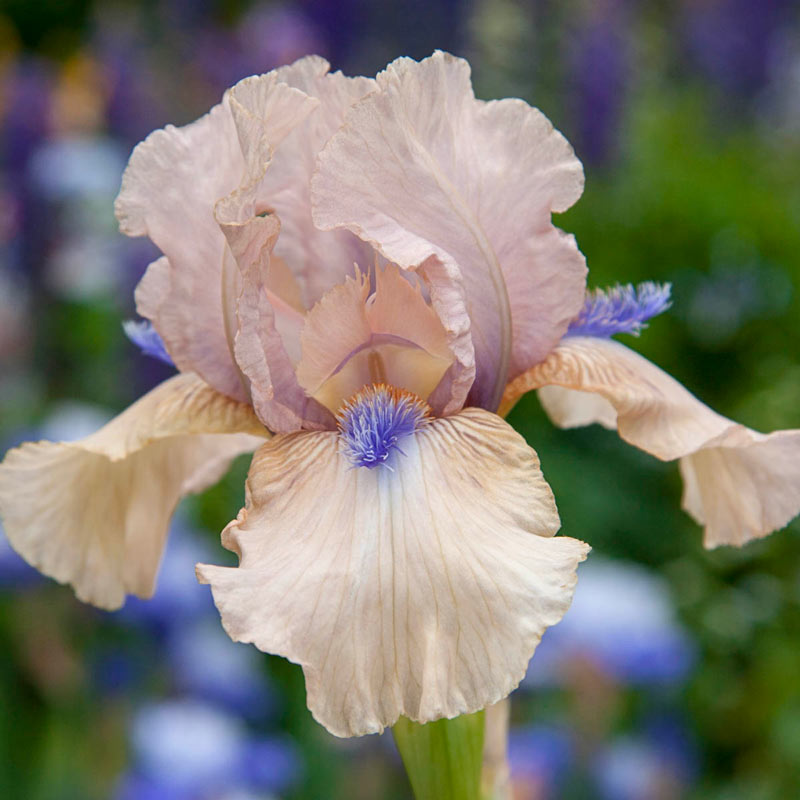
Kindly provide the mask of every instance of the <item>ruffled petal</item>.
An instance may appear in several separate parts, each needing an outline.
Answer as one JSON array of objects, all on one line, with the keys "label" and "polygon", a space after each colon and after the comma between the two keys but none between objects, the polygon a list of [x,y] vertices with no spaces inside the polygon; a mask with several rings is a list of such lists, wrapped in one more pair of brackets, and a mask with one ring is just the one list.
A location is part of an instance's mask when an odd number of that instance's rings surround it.
[{"label": "ruffled petal", "polygon": [[[354,261],[366,269],[372,262],[371,250],[348,231],[322,232],[314,226],[311,216],[310,182],[318,153],[329,138],[340,126],[348,107],[376,87],[374,81],[364,77],[350,78],[339,72],[329,73],[330,65],[321,57],[309,56],[265,76],[245,79],[231,90],[232,102],[239,112],[244,124],[238,125],[244,151],[259,152],[259,139],[265,139],[273,150],[269,168],[264,174],[265,158],[255,159],[251,180],[260,169],[259,201],[275,212],[281,221],[281,235],[275,247],[275,254],[284,260],[298,280],[303,294],[304,306],[309,307],[350,272]],[[296,126],[276,148],[267,128],[259,130],[259,121],[269,122],[270,115],[265,112],[273,91],[272,76],[279,82],[302,92],[314,102],[315,107],[303,124]]]},{"label": "ruffled petal", "polygon": [[391,264],[382,269],[377,269],[375,275],[376,290],[366,312],[372,332],[409,339],[435,357],[452,362],[446,332],[435,312],[425,301],[418,285],[414,286],[396,266]]},{"label": "ruffled petal", "polygon": [[[352,267],[354,255],[368,249],[349,233],[323,234],[311,224],[309,180],[316,153],[341,120],[346,108],[372,86],[370,80],[345,78],[340,72],[329,76],[327,62],[317,57],[307,57],[288,67],[239,82],[228,95],[246,166],[240,186],[216,204],[215,216],[240,272],[235,283],[237,327],[233,352],[246,382],[256,412],[271,430],[283,432],[299,429],[333,427],[333,419],[327,410],[305,394],[297,380],[293,366],[298,357],[299,334],[303,320],[297,309],[308,303],[309,283],[324,275],[327,284],[332,273],[342,278]],[[275,131],[282,122],[276,112],[282,92],[289,90],[305,97],[302,118]],[[272,291],[284,267],[289,269],[300,291],[293,308]]]},{"label": "ruffled petal", "polygon": [[417,270],[429,291],[431,303],[447,333],[448,348],[456,359],[428,401],[431,407],[441,416],[452,414],[464,407],[476,373],[475,351],[471,333],[471,322],[467,306],[466,291],[457,266],[442,261],[434,255],[420,265]]},{"label": "ruffled petal", "polygon": [[[148,235],[166,256],[150,266],[137,290],[137,311],[153,322],[179,370],[196,372],[218,391],[242,401],[248,397],[233,360],[226,332],[221,284],[225,240],[214,218],[214,204],[239,186],[254,154],[248,150],[244,159],[228,96],[201,119],[180,128],[170,126],[156,131],[135,148],[125,172],[115,208],[122,232],[132,236]],[[274,145],[309,112],[314,102],[300,91],[284,85],[272,74],[262,77],[272,83],[269,124],[259,123]]]},{"label": "ruffled petal", "polygon": [[556,230],[550,222],[550,211],[564,211],[580,196],[583,184],[582,168],[568,143],[541,113],[518,99],[485,103],[474,99],[467,62],[439,52],[419,63],[402,57],[377,76],[378,89],[351,108],[344,125],[323,149],[312,185],[315,223],[322,229],[347,228],[378,249],[387,259],[405,268],[415,268],[433,255],[464,277],[478,370],[469,403],[495,410],[507,379],[544,357],[559,340],[583,304],[586,267],[573,238]]},{"label": "ruffled petal", "polygon": [[364,386],[373,383],[384,383],[407,390],[426,400],[455,360],[448,346],[448,335],[433,309],[427,304],[418,287],[413,287],[394,264],[375,267],[375,293],[371,295],[369,277],[359,271],[327,293],[308,314],[302,336],[302,358],[297,367],[298,380],[308,394],[336,413],[344,401]]},{"label": "ruffled petal", "polygon": [[[705,546],[740,545],[783,527],[800,512],[800,430],[780,431],[765,435],[738,424],[712,411],[657,366],[615,341],[573,336],[562,342],[545,361],[508,385],[502,409],[509,409],[522,393],[539,387],[543,403],[554,422],[564,428],[596,422],[618,429],[621,438],[663,460],[679,459],[684,483],[683,506],[705,529]],[[597,402],[590,401],[588,392],[600,398]]]},{"label": "ruffled petal", "polygon": [[226,342],[220,288],[224,240],[213,218],[214,203],[238,185],[244,167],[234,124],[227,105],[220,104],[199,120],[180,128],[170,126],[154,132],[134,150],[123,177],[122,188],[114,206],[122,232],[132,236],[148,235],[166,256],[151,264],[136,290],[137,311],[152,321],[177,367],[183,371],[195,371],[220,392],[240,400],[247,399]]},{"label": "ruffled petal", "polygon": [[731,422],[728,430],[693,454],[680,460],[680,469],[684,482],[682,506],[698,523],[705,526],[704,545],[708,548],[724,545],[742,546],[751,540],[763,537],[786,526],[800,511],[800,430],[778,431],[765,435]]},{"label": "ruffled petal", "polygon": [[[617,430],[617,412],[613,405],[603,396],[589,392],[565,388],[561,386],[549,385],[538,389],[538,398],[553,423],[559,427],[567,429],[596,423],[610,430]],[[501,408],[505,416],[511,408]]]},{"label": "ruffled petal", "polygon": [[428,423],[404,441],[393,468],[352,468],[332,431],[277,436],[255,454],[248,481],[246,506],[223,533],[223,544],[241,556],[239,568],[198,565],[198,579],[209,584],[229,636],[303,665],[310,708],[316,719],[336,735],[347,736],[378,732],[404,715],[421,722],[472,712],[504,697],[517,685],[545,628],[558,622],[570,604],[578,566],[589,546],[567,537],[552,537],[560,524],[555,504],[534,452],[501,418],[475,408]]},{"label": "ruffled petal", "polygon": [[301,336],[302,356],[297,368],[298,380],[310,395],[314,395],[351,353],[370,340],[372,332],[366,314],[366,303],[370,290],[370,282],[367,275],[358,271],[354,277],[349,277],[325,294],[309,313]]},{"label": "ruffled petal", "polygon": [[171,514],[181,496],[204,489],[218,480],[236,455],[254,450],[268,435],[249,407],[218,393],[192,374],[181,374],[161,384],[96,433],[79,441],[67,443],[32,442],[10,451],[0,466],[0,511],[10,543],[27,560],[45,574],[73,586],[79,599],[110,610],[121,606],[127,593],[151,596]]},{"label": "ruffled petal", "polygon": [[[250,185],[219,202],[216,211],[220,226],[227,240],[231,257],[237,268],[235,284],[238,297],[236,305],[236,330],[233,347],[236,363],[248,384],[250,397],[255,412],[268,428],[275,432],[287,432],[304,428],[331,428],[334,424],[331,414],[312,398],[307,397],[297,379],[294,363],[290,353],[291,342],[284,341],[278,308],[287,305],[269,289],[281,281],[272,264],[272,252],[281,229],[280,222],[274,214],[257,215],[254,197],[255,185]],[[283,265],[276,259],[279,273],[283,272]]]},{"label": "ruffled petal", "polygon": [[301,334],[305,322],[306,310],[297,280],[283,260],[273,255],[270,259],[270,264],[267,276],[266,291],[275,315],[275,325],[291,362],[296,365],[301,357]]}]

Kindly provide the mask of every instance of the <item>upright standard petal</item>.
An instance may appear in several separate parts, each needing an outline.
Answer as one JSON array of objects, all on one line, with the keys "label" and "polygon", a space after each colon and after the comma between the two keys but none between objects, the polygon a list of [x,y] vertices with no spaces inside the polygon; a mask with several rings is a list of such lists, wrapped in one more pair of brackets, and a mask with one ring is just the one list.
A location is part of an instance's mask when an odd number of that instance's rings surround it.
[{"label": "upright standard petal", "polygon": [[378,89],[351,108],[344,125],[323,149],[312,185],[315,223],[323,229],[347,228],[381,251],[387,259],[405,268],[415,268],[433,255],[464,277],[478,371],[469,402],[493,410],[497,408],[507,379],[547,356],[583,304],[586,267],[573,239],[552,227],[550,211],[564,211],[580,196],[583,184],[582,168],[568,143],[539,111],[516,99],[485,103],[474,99],[467,62],[439,52],[419,63],[401,57],[377,77]]},{"label": "upright standard petal", "polygon": [[[154,323],[178,369],[196,372],[218,391],[243,401],[248,397],[232,358],[224,318],[222,288],[222,271],[225,240],[214,218],[214,204],[239,186],[247,169],[228,97],[203,117],[184,127],[169,126],[153,133],[135,149],[123,177],[121,190],[114,207],[123,232],[131,236],[149,236],[166,256],[151,264],[137,289],[137,311]],[[285,86],[271,74],[263,77],[272,84],[269,121],[259,123],[273,146],[309,113],[315,102],[298,90]]]},{"label": "upright standard petal", "polygon": [[536,455],[510,426],[493,414],[472,408],[450,417],[430,421],[404,440],[391,467],[354,468],[333,431],[277,435],[256,453],[247,482],[247,505],[223,533],[223,544],[241,556],[239,568],[198,565],[199,580],[210,583],[228,635],[303,665],[309,706],[316,719],[337,736],[377,733],[404,715],[421,722],[472,712],[505,697],[518,683],[545,628],[558,622],[569,606],[576,579],[576,568],[589,549],[583,542],[553,535],[560,524],[551,491],[541,475]]},{"label": "upright standard petal", "polygon": [[[341,125],[346,112],[353,103],[375,88],[375,81],[363,77],[349,78],[339,72],[329,73],[330,65],[321,57],[309,56],[264,76],[245,79],[231,90],[231,101],[244,152],[259,152],[259,140],[265,138],[272,150],[269,169],[264,172],[265,158],[250,159],[254,167],[261,170],[257,193],[259,202],[276,213],[281,221],[281,235],[275,247],[275,254],[286,262],[299,282],[305,307],[311,307],[327,291],[343,280],[355,262],[365,269],[371,265],[372,251],[348,231],[322,232],[314,226],[311,215],[310,184],[318,153],[330,137]],[[302,124],[296,125],[277,148],[268,129],[272,116],[267,112],[274,90],[274,80],[301,92],[314,103],[314,107]]]},{"label": "upright standard petal", "polygon": [[182,371],[195,371],[219,391],[240,400],[246,399],[226,341],[221,296],[221,275],[224,240],[213,218],[214,203],[238,185],[243,169],[243,162],[236,133],[228,107],[222,103],[198,120],[181,128],[170,126],[154,132],[133,151],[115,207],[122,232],[132,236],[149,236],[165,255],[149,267],[136,291],[137,311],[153,322],[174,362]]},{"label": "upright standard petal", "polygon": [[[228,96],[246,165],[239,187],[216,203],[215,216],[240,272],[227,294],[237,297],[232,351],[247,384],[255,410],[271,430],[283,432],[305,428],[332,427],[330,412],[306,395],[295,377],[292,340],[302,323],[302,317],[272,292],[278,268],[288,267],[297,284],[299,305],[303,307],[316,292],[308,287],[316,280],[337,283],[351,267],[355,254],[363,254],[369,249],[347,232],[323,234],[311,225],[310,176],[317,152],[352,103],[372,86],[371,80],[345,78],[340,72],[329,76],[327,62],[317,57],[309,57],[263,76],[244,79],[231,90]],[[282,119],[274,113],[282,94],[290,90],[306,98],[302,122],[283,127],[278,136],[275,129]]]},{"label": "upright standard petal", "polygon": [[66,443],[32,442],[10,451],[0,465],[0,512],[10,544],[31,564],[58,581],[72,584],[79,599],[110,610],[122,605],[126,593],[151,596],[171,514],[181,496],[202,490],[217,481],[235,456],[255,450],[268,434],[249,407],[219,394],[194,375],[181,374],[161,384],[96,433],[80,441]]},{"label": "upright standard petal", "polygon": [[765,435],[728,420],[701,403],[679,383],[643,357],[614,341],[583,337],[571,337],[564,340],[547,359],[508,385],[502,408],[510,408],[520,395],[539,386],[543,404],[555,423],[565,428],[597,422],[609,427],[617,427],[621,438],[663,460],[679,459],[684,483],[682,506],[705,528],[705,546],[740,545],[783,527],[800,512],[800,430],[780,431]]}]

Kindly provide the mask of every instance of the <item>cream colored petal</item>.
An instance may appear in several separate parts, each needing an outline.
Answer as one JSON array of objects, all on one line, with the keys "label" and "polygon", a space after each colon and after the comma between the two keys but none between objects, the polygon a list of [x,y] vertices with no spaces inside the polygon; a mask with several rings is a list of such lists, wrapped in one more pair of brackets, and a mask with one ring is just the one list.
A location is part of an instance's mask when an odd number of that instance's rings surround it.
[{"label": "cream colored petal", "polygon": [[347,360],[346,364],[323,382],[312,396],[334,413],[338,412],[346,401],[363,388],[372,384],[384,384],[408,391],[425,401],[445,374],[453,360],[433,357],[421,349],[403,344],[384,343],[379,345],[365,347]]},{"label": "cream colored petal", "polygon": [[679,460],[684,484],[682,507],[705,527],[704,543],[709,549],[723,544],[739,546],[785,527],[800,511],[800,430],[781,431],[765,435],[731,423],[728,431],[696,452]]},{"label": "cream colored petal", "polygon": [[601,395],[588,392],[565,388],[561,386],[550,385],[538,388],[537,395],[542,405],[553,423],[559,427],[567,429],[597,423],[610,430],[617,430],[617,413],[613,405]]},{"label": "cream colored petal", "polygon": [[454,264],[444,262],[436,256],[431,256],[418,267],[417,271],[422,277],[430,295],[431,303],[447,333],[447,344],[455,360],[435,391],[428,400],[431,407],[440,417],[457,412],[464,406],[475,378],[476,370],[475,351],[471,331],[471,322],[467,305],[466,289],[458,269]]},{"label": "cream colored petal", "polygon": [[236,455],[254,450],[268,435],[249,407],[218,393],[194,375],[181,374],[161,384],[96,433],[80,441],[65,443],[28,443],[9,452],[0,466],[0,513],[10,543],[28,561],[46,575],[73,586],[79,599],[109,609],[121,606],[127,593],[148,596],[152,593],[171,514],[180,497],[216,482]]},{"label": "cream colored petal", "polygon": [[[372,250],[347,231],[320,232],[311,221],[309,180],[319,149],[341,123],[348,106],[374,88],[374,81],[346,78],[339,73],[328,74],[328,64],[319,58],[308,58],[273,73],[242,82],[230,92],[230,101],[249,168],[240,188],[216,204],[216,217],[236,259],[243,277],[237,312],[239,324],[234,351],[258,414],[272,430],[285,431],[300,428],[330,427],[333,421],[324,407],[306,397],[299,385],[309,385],[308,371],[300,362],[298,371],[306,377],[298,384],[293,369],[297,363],[296,334],[301,322],[296,315],[281,314],[282,304],[265,289],[264,275],[275,257],[287,265],[299,283],[306,302],[320,298],[322,289],[338,284],[351,269],[354,260],[366,268],[374,260]],[[446,347],[450,345],[457,358],[432,404],[435,410],[449,412],[461,407],[474,374],[474,360],[462,292],[444,284],[455,279],[432,264],[429,270],[420,270],[429,286],[433,306],[441,316],[444,301],[461,300],[461,316],[449,310],[443,316]],[[317,104],[304,123],[295,126],[275,148],[267,127],[269,98],[274,89],[274,79],[308,93]],[[423,384],[407,387],[428,394],[449,367],[451,354],[441,355],[438,341],[434,352],[422,365],[407,353],[398,362],[397,381],[405,386],[407,376],[424,376]],[[360,389],[359,375],[341,375],[344,386],[313,396],[322,402],[323,397],[340,394],[353,384]],[[426,314],[422,333],[429,341],[428,328],[439,322],[423,303]],[[335,339],[326,329],[323,339],[326,351]],[[344,339],[353,337],[340,322],[334,330],[345,331]],[[280,219],[280,235],[276,238],[276,219]],[[258,121],[264,118],[264,130],[259,130]],[[343,351],[340,360],[351,351]]]},{"label": "cream colored petal", "polygon": [[500,418],[476,408],[434,421],[404,441],[393,470],[354,468],[340,451],[336,432],[301,433],[275,437],[255,454],[247,487],[247,506],[223,533],[223,544],[240,555],[239,568],[198,565],[198,579],[210,583],[228,635],[303,665],[309,706],[316,719],[336,735],[347,736],[378,732],[404,715],[421,722],[472,712],[504,697],[518,684],[545,628],[558,622],[570,604],[578,565],[589,546],[570,538],[553,536],[559,525],[556,507],[533,450]]},{"label": "cream colored petal", "polygon": [[273,305],[277,300],[287,308],[302,315],[307,311],[303,303],[301,290],[294,275],[283,260],[276,256],[270,259],[270,267],[267,284],[267,289],[273,299]]},{"label": "cream colored petal", "polygon": [[[333,420],[328,411],[304,393],[293,370],[299,353],[297,334],[303,320],[269,289],[276,284],[272,258],[289,268],[301,293],[308,289],[305,274],[311,249],[322,259],[311,266],[321,274],[333,267],[341,277],[352,268],[354,236],[324,234],[325,244],[319,245],[320,232],[311,226],[309,191],[310,170],[330,126],[337,125],[347,106],[367,90],[366,82],[328,74],[325,60],[309,56],[290,66],[240,82],[228,94],[247,168],[238,189],[216,203],[215,215],[241,273],[237,308],[238,328],[233,349],[237,363],[247,381],[255,411],[270,429],[284,432],[301,428],[333,427]],[[286,125],[275,111],[283,93],[293,92],[305,98],[301,117]],[[296,306],[304,307],[303,296],[294,298]]]},{"label": "cream colored petal", "polygon": [[[319,100],[291,86],[281,77],[286,68],[257,76],[247,77],[237,83],[227,95],[248,174],[261,172],[274,151],[296,127],[302,124],[319,106]],[[306,61],[313,62],[316,57],[308,57],[294,66]]]},{"label": "cream colored petal", "polygon": [[296,365],[301,357],[301,335],[307,311],[303,304],[301,291],[297,280],[283,260],[273,254],[270,258],[266,284],[266,292],[275,316],[275,326],[280,336],[292,364]]},{"label": "cream colored petal", "polygon": [[[621,438],[663,460],[679,459],[684,483],[683,507],[705,528],[705,545],[710,548],[723,544],[740,545],[785,526],[800,510],[800,430],[781,431],[766,435],[755,432],[712,411],[657,366],[615,341],[585,337],[565,338],[546,360],[508,385],[503,406],[510,407],[522,393],[539,387],[545,409],[552,412],[554,423],[567,427],[598,422],[612,428],[615,419]],[[598,404],[588,401],[585,393],[594,393],[604,400]]]},{"label": "cream colored petal", "polygon": [[433,255],[463,276],[478,370],[469,403],[496,410],[507,379],[540,360],[553,348],[583,304],[586,266],[572,238],[558,232],[551,224],[550,213],[568,208],[582,194],[583,171],[569,144],[542,114],[518,99],[485,103],[474,99],[467,62],[439,52],[419,63],[406,58],[398,59],[377,76],[378,89],[350,108],[345,123],[320,153],[318,170],[311,184],[315,223],[322,229],[349,229],[381,251],[387,259],[405,268],[415,268]]}]

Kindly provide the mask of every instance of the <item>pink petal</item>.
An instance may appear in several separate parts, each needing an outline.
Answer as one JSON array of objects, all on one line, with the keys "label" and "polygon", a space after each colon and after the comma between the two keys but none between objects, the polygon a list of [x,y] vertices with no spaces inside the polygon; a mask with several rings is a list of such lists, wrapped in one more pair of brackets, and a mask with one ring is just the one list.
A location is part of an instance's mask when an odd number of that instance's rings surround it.
[{"label": "pink petal", "polygon": [[441,261],[437,256],[430,256],[416,270],[422,278],[430,294],[431,303],[447,333],[448,348],[456,359],[428,401],[432,408],[442,415],[454,413],[464,407],[476,374],[475,352],[471,332],[471,323],[467,307],[466,291],[458,269],[454,264]]},{"label": "pink petal", "polygon": [[243,166],[236,134],[228,108],[221,104],[199,120],[182,128],[169,127],[154,132],[133,151],[115,207],[121,230],[131,236],[148,235],[166,256],[151,264],[137,289],[137,311],[154,323],[177,367],[184,371],[195,371],[219,391],[240,400],[247,399],[226,342],[220,291],[220,280],[224,240],[213,218],[213,204],[237,185]]},{"label": "pink petal", "polygon": [[474,99],[466,62],[439,51],[421,63],[399,58],[377,77],[379,89],[351,108],[344,125],[320,154],[318,171],[312,182],[315,223],[323,229],[347,228],[380,250],[387,259],[405,268],[416,268],[433,255],[464,279],[477,361],[477,377],[469,401],[492,410],[498,406],[506,380],[545,356],[555,345],[583,304],[586,269],[572,238],[559,233],[550,223],[550,212],[566,210],[582,193],[583,172],[569,145],[540,112],[515,99],[486,103]]},{"label": "pink petal", "polygon": [[[684,483],[683,507],[705,528],[705,545],[710,548],[723,544],[740,545],[783,527],[800,512],[800,430],[781,431],[765,435],[728,420],[701,403],[680,384],[649,361],[615,341],[570,336],[544,361],[508,385],[502,408],[508,409],[522,393],[540,387],[544,404],[552,419],[563,428],[598,422],[612,428],[615,422],[621,438],[663,460],[679,459]],[[590,394],[596,394],[598,402],[590,401]]]},{"label": "pink petal", "polygon": [[455,360],[448,346],[448,335],[435,312],[426,302],[418,287],[414,288],[395,265],[375,268],[375,292],[370,296],[370,282],[367,276],[359,272],[327,293],[308,314],[302,336],[303,356],[297,367],[298,380],[308,393],[335,413],[347,399],[364,386],[373,383],[386,383],[409,391],[426,400]]},{"label": "pink petal", "polygon": [[333,432],[299,433],[276,437],[256,452],[248,481],[247,505],[223,533],[223,544],[241,556],[239,568],[198,565],[198,579],[210,584],[228,635],[303,665],[310,708],[316,719],[337,736],[353,736],[380,731],[403,715],[420,722],[472,712],[501,699],[518,684],[545,629],[559,621],[571,602],[577,566],[589,550],[583,542],[553,535],[560,525],[554,501],[534,453],[517,433],[498,417],[479,409],[433,421],[405,440],[394,470],[352,468]]},{"label": "pink petal", "polygon": [[[280,224],[274,215],[256,216],[245,191],[234,195],[217,205],[221,228],[228,240],[231,253],[238,267],[240,289],[236,313],[238,325],[234,346],[236,362],[249,383],[252,404],[258,416],[271,431],[286,432],[303,428],[333,428],[335,423],[329,412],[305,394],[296,377],[294,365],[278,328],[275,308],[269,287],[280,281],[280,276],[271,278],[271,253],[280,230]],[[220,216],[224,211],[233,219],[244,218],[245,223],[227,222]]]},{"label": "pink petal", "polygon": [[236,455],[253,451],[268,435],[249,407],[216,392],[194,375],[183,373],[161,384],[93,435],[74,443],[30,442],[8,452],[0,467],[0,511],[10,543],[27,561],[54,579],[72,585],[80,599],[110,610],[122,606],[126,593],[151,596],[170,519],[179,498],[186,494],[200,491],[218,480]]},{"label": "pink petal", "polygon": [[[310,214],[309,177],[318,148],[340,121],[346,107],[371,87],[371,81],[327,74],[328,63],[316,57],[309,57],[263,76],[245,79],[230,90],[230,102],[247,167],[238,189],[216,203],[216,218],[238,266],[239,276],[231,282],[237,296],[234,354],[248,387],[257,414],[271,430],[285,432],[302,428],[334,427],[333,417],[315,401],[307,397],[295,377],[294,362],[299,356],[298,337],[302,321],[271,289],[278,280],[285,286],[285,275],[278,276],[276,270],[289,269],[300,291],[299,305],[309,293],[309,281],[328,282],[332,274],[342,277],[352,268],[353,255],[366,249],[350,234],[323,234],[312,227]],[[275,110],[290,83],[320,97],[303,94],[302,119],[285,126],[277,136],[274,129],[283,119]],[[307,273],[313,267],[313,280]]]},{"label": "pink petal", "polygon": [[[349,78],[338,72],[329,74],[329,64],[322,58],[311,56],[275,71],[276,79],[314,99],[315,107],[304,124],[296,126],[274,150],[269,168],[260,183],[257,194],[260,202],[274,211],[281,220],[281,235],[275,247],[275,254],[284,260],[298,280],[302,290],[304,305],[309,308],[327,291],[351,273],[354,261],[366,270],[372,263],[372,251],[347,231],[323,232],[314,227],[311,216],[310,181],[318,153],[328,139],[340,126],[348,107],[375,88],[374,80],[364,78]],[[231,92],[232,100],[246,112],[253,124],[249,130],[240,125],[240,136],[245,140],[263,136],[271,142],[269,135],[258,131],[258,120],[266,120],[264,97],[273,90],[266,80],[269,76],[254,78],[244,87],[237,85]],[[245,142],[245,150],[253,148]]]},{"label": "pink petal", "polygon": [[[214,388],[241,401],[248,398],[233,360],[226,333],[221,286],[225,240],[214,218],[214,204],[240,185],[246,166],[228,96],[201,119],[181,128],[170,126],[154,132],[134,150],[124,176],[115,208],[122,232],[132,236],[148,235],[166,256],[150,266],[137,292],[138,311],[153,322],[179,370],[197,372]],[[273,75],[263,77],[273,85],[270,109],[272,125],[260,125],[275,144],[310,111],[315,101],[279,82]]]},{"label": "pink petal", "polygon": [[358,271],[355,278],[350,277],[326,293],[308,314],[301,338],[303,354],[297,368],[298,380],[310,395],[314,395],[326,381],[351,353],[370,340],[372,334],[365,307],[370,290],[369,278]]}]

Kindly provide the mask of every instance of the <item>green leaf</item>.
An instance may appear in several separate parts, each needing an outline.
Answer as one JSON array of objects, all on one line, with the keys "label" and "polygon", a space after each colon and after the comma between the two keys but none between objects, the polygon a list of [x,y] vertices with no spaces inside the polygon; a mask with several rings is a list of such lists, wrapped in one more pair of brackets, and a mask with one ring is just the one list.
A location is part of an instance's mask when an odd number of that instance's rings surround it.
[{"label": "green leaf", "polygon": [[484,735],[484,711],[473,714],[421,724],[415,723],[402,716],[392,729],[396,743],[402,757],[416,800],[481,800],[481,773]]}]

